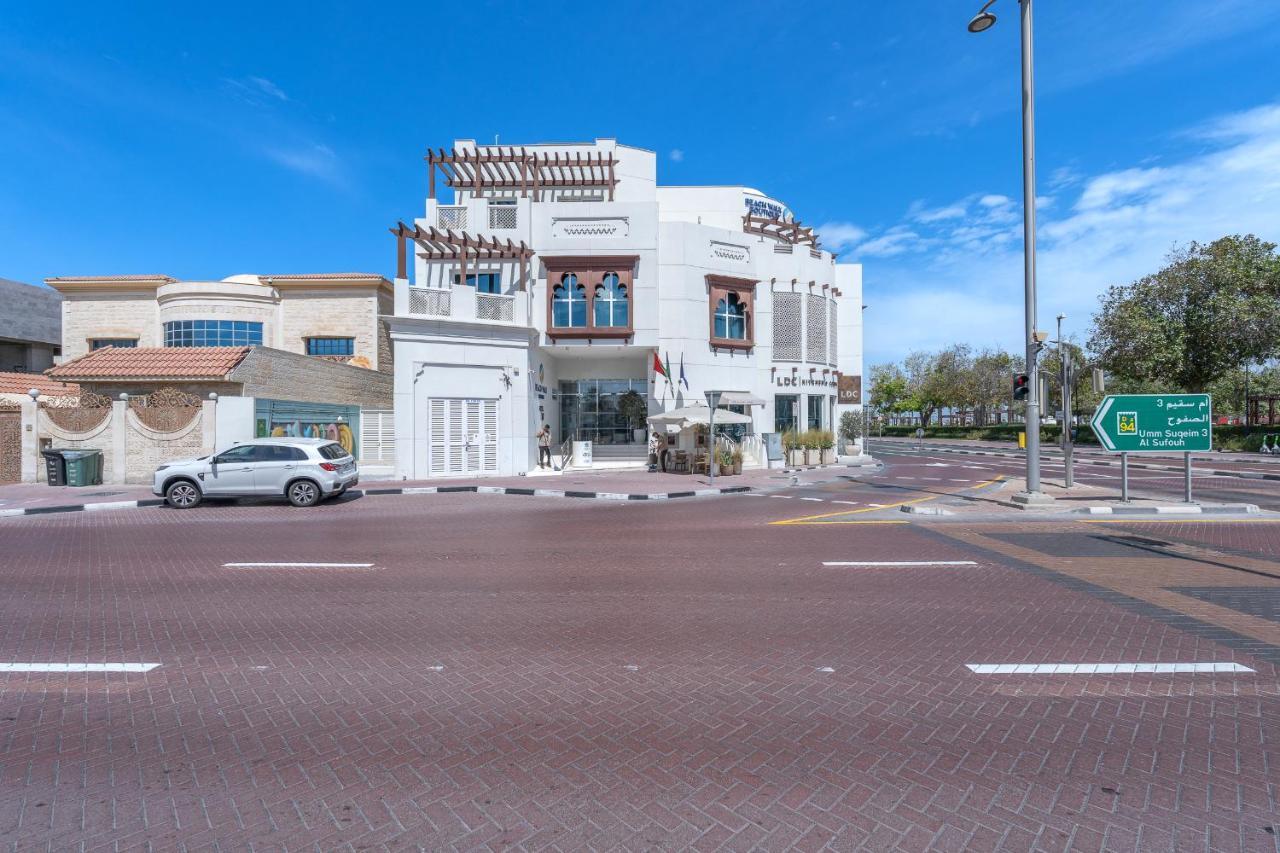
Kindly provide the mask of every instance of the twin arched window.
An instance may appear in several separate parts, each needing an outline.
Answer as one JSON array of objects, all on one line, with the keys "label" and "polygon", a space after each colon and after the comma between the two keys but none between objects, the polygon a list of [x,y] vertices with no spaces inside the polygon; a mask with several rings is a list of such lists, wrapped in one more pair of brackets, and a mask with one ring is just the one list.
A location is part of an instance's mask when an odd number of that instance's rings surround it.
[{"label": "twin arched window", "polygon": [[627,327],[629,306],[627,289],[616,272],[607,272],[596,286],[594,292],[594,326],[599,327]]},{"label": "twin arched window", "polygon": [[586,306],[586,290],[584,285],[580,283],[577,275],[573,273],[566,273],[561,276],[561,280],[552,288],[552,318],[554,326],[567,328],[576,327],[585,327],[587,315]]},{"label": "twin arched window", "polygon": [[730,292],[716,302],[714,314],[714,337],[725,340],[747,340],[747,308],[737,293]]}]

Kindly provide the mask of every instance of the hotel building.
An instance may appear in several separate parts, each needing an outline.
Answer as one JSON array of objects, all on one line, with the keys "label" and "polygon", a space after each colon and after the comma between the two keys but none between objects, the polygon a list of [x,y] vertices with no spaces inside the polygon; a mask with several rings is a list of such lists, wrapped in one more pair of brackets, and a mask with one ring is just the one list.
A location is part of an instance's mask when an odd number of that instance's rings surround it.
[{"label": "hotel building", "polygon": [[[860,409],[862,364],[861,265],[840,263],[782,202],[747,186],[658,186],[655,153],[600,138],[592,143],[482,146],[465,139],[428,154],[429,189],[424,216],[393,227],[398,249],[393,316],[388,318],[394,363],[397,474],[408,478],[520,474],[537,466],[536,431],[549,423],[556,445],[569,440],[593,441],[596,456],[644,458],[646,438],[634,416],[637,394],[650,414],[703,401],[706,389],[725,391],[722,403],[752,417],[747,434],[836,427],[841,411]],[[766,464],[756,442],[757,453],[746,464]]]}]

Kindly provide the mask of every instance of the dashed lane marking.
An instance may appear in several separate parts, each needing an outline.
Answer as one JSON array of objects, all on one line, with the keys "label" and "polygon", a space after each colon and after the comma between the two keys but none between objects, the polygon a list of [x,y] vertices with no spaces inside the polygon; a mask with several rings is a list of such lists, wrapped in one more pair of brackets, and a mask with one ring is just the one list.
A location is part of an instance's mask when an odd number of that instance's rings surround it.
[{"label": "dashed lane marking", "polygon": [[224,562],[223,569],[368,569],[372,566],[371,562]]},{"label": "dashed lane marking", "polygon": [[841,500],[832,500],[831,503],[850,505],[858,505],[858,502],[853,501]]},{"label": "dashed lane marking", "polygon": [[1254,669],[1232,662],[1209,662],[1205,663],[1068,663],[1046,664],[966,664],[967,668],[975,674],[984,675],[1022,674],[1047,675],[1171,674],[1188,673],[1253,673]]},{"label": "dashed lane marking", "polygon": [[800,499],[804,501],[823,502],[823,499],[819,498],[807,497],[801,497]]},{"label": "dashed lane marking", "polygon": [[[845,516],[871,512],[881,509],[888,509],[917,504],[935,500],[942,497],[953,497],[960,493],[942,493],[922,497],[882,506],[872,506],[862,509],[844,510],[809,516],[777,520],[768,523],[772,525],[813,524],[847,524],[856,522],[837,520],[829,520],[839,516]],[[1005,475],[999,475],[992,479],[975,485],[969,491],[975,491],[1003,480]]]},{"label": "dashed lane marking", "polygon": [[8,663],[0,664],[0,672],[39,673],[85,673],[128,672],[143,673],[159,667],[161,663],[33,663]]},{"label": "dashed lane marking", "polygon": [[821,564],[826,567],[912,567],[935,566],[974,566],[978,565],[976,561],[960,560],[958,561],[826,561]]}]

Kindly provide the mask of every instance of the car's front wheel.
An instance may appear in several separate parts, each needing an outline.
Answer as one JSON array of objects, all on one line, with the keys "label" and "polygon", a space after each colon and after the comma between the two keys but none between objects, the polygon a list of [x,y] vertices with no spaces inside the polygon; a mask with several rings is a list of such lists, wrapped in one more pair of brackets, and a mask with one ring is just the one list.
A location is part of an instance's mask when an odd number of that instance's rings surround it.
[{"label": "car's front wheel", "polygon": [[295,507],[311,507],[320,501],[322,494],[319,486],[313,480],[296,480],[287,487],[286,495],[291,505]]},{"label": "car's front wheel", "polygon": [[192,482],[185,480],[179,480],[170,484],[165,491],[165,501],[171,507],[181,509],[195,508],[202,502],[202,495],[198,487]]}]

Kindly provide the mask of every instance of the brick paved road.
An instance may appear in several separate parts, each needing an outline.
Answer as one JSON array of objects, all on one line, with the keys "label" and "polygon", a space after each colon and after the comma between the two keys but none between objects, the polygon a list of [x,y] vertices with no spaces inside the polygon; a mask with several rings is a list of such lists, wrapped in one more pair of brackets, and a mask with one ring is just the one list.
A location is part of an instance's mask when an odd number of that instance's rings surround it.
[{"label": "brick paved road", "polygon": [[[153,849],[627,849],[1276,850],[1280,683],[1258,637],[1255,657],[1227,640],[1256,616],[1240,615],[1224,635],[1162,618],[1160,570],[1166,563],[1209,587],[1224,583],[1174,557],[1144,554],[1143,574],[1119,593],[1075,578],[1051,557],[995,537],[1013,528],[958,526],[956,535],[910,525],[774,526],[767,522],[812,509],[798,489],[791,500],[743,497],[648,506],[478,495],[368,498],[301,511],[265,506],[110,512],[9,520],[0,527],[0,661],[160,662],[147,674],[0,674],[0,845],[14,850]],[[1242,662],[1253,674],[1077,676],[974,676],[968,662]],[[822,561],[974,561],[971,567],[824,568]],[[224,568],[226,562],[373,562],[369,568]],[[1250,525],[1236,544],[1275,554],[1280,525]],[[850,482],[842,497],[866,503],[882,492]],[[1203,617],[1230,611],[1188,596]],[[1085,558],[1100,571],[1130,556]],[[1055,530],[1079,537],[1101,530],[1073,524]],[[1214,525],[1197,526],[1212,548]],[[1252,575],[1239,586],[1272,585]]]}]

